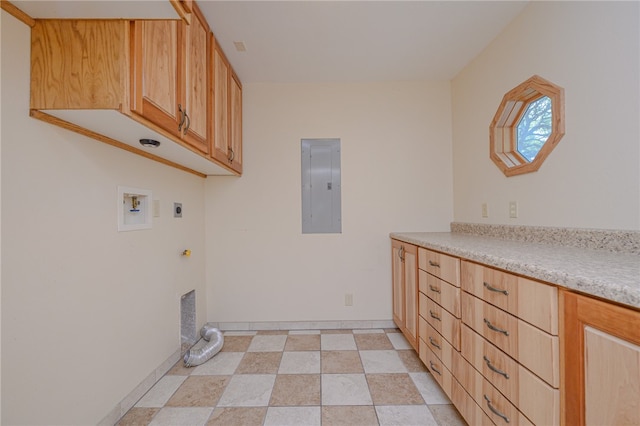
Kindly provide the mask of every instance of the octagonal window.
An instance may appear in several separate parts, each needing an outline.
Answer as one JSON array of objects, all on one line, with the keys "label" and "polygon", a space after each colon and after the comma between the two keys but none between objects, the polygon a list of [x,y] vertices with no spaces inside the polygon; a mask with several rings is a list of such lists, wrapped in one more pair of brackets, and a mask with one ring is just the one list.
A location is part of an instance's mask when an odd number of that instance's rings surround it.
[{"label": "octagonal window", "polygon": [[564,134],[564,92],[562,88],[538,76],[534,76],[507,93],[503,99],[490,126],[490,157],[506,176],[510,176],[537,171],[543,162]]},{"label": "octagonal window", "polygon": [[516,137],[517,143],[517,151],[529,162],[533,161],[540,150],[547,140],[551,132],[552,104],[551,100],[548,96],[544,96],[530,103],[519,121],[517,125],[517,133]]}]

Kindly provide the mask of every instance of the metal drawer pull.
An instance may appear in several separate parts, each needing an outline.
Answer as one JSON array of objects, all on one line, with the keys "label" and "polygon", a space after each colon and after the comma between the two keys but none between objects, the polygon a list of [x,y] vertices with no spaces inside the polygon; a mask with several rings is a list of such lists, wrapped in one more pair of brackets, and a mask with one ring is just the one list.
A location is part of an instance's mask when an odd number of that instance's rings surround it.
[{"label": "metal drawer pull", "polygon": [[442,375],[442,373],[440,371],[435,368],[433,362],[430,361],[430,369],[440,375]]},{"label": "metal drawer pull", "polygon": [[485,287],[490,291],[505,294],[503,295],[508,296],[509,294],[510,293],[506,290],[499,289],[491,286],[491,285],[486,282],[483,282],[484,286]]},{"label": "metal drawer pull", "polygon": [[498,369],[492,365],[489,359],[485,356],[483,356],[484,360],[489,368],[490,369],[496,373],[502,375],[507,379],[509,379],[509,375],[505,372]]},{"label": "metal drawer pull", "polygon": [[434,292],[437,293],[441,293],[441,290],[436,287],[434,287],[430,285],[429,284],[429,289]]},{"label": "metal drawer pull", "polygon": [[429,340],[430,344],[438,349],[441,349],[441,346],[436,343],[432,338],[433,337],[429,336]]},{"label": "metal drawer pull", "polygon": [[441,321],[441,318],[435,314],[430,310],[429,309],[429,313],[432,318],[437,320],[440,321]]},{"label": "metal drawer pull", "polygon": [[508,423],[510,423],[510,421],[508,417],[496,409],[492,406],[491,401],[485,394],[484,397],[487,403],[487,405],[492,412],[503,419]]},{"label": "metal drawer pull", "polygon": [[505,336],[509,336],[509,332],[506,330],[501,329],[491,324],[492,323],[485,318],[484,321],[488,328],[494,331],[504,334]]},{"label": "metal drawer pull", "polygon": [[439,268],[440,266],[440,264],[432,261],[430,259],[429,261],[429,265],[435,267]]}]

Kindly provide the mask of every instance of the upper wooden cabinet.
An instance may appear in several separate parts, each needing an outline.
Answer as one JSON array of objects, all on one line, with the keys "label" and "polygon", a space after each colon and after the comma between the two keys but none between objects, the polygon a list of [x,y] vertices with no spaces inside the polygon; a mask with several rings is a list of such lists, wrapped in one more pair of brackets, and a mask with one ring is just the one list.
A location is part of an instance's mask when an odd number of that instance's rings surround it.
[{"label": "upper wooden cabinet", "polygon": [[230,119],[230,147],[231,153],[230,164],[233,169],[239,173],[242,173],[243,156],[242,151],[242,86],[235,72],[232,72],[230,82],[230,106],[229,111]]},{"label": "upper wooden cabinet", "polygon": [[212,117],[211,122],[213,129],[212,135],[213,135],[211,156],[219,161],[227,163],[231,156],[229,149],[229,90],[230,66],[222,50],[212,34],[211,39],[212,53],[211,51],[212,61],[213,100],[211,112]]},{"label": "upper wooden cabinet", "polygon": [[210,82],[208,71],[210,64],[209,36],[210,32],[209,26],[195,3],[192,6],[192,17],[190,26],[181,22],[183,42],[178,45],[183,48],[182,55],[181,71],[183,76],[182,83],[179,87],[182,91],[179,101],[183,102],[187,121],[183,125],[183,134],[186,141],[206,153],[209,151],[208,118],[208,109],[210,92],[209,88]]},{"label": "upper wooden cabinet", "polygon": [[242,86],[237,76],[233,70],[220,46],[212,34],[211,39],[212,75],[212,88],[213,94],[211,118],[212,132],[212,145],[211,156],[215,159],[226,164],[238,173],[242,173]]},{"label": "upper wooden cabinet", "polygon": [[[220,49],[215,49],[214,37],[196,3],[189,3],[190,24],[176,20],[37,20],[32,30],[31,116],[178,168],[200,175],[240,175],[242,171],[242,90],[240,82]],[[155,139],[161,142],[158,148],[143,149],[138,142],[142,139]],[[212,54],[220,51],[216,62]],[[214,101],[214,94],[221,98]]]},{"label": "upper wooden cabinet", "polygon": [[30,104],[32,109],[121,109],[123,102],[127,105],[128,72],[128,57],[127,44],[129,40],[127,21],[107,20],[37,20],[31,31],[31,83]]},{"label": "upper wooden cabinet", "polygon": [[182,114],[182,107],[178,97],[180,62],[178,43],[179,21],[137,21],[132,23],[132,72],[131,78],[132,84],[131,111],[140,115],[174,135],[179,135],[178,127]]}]

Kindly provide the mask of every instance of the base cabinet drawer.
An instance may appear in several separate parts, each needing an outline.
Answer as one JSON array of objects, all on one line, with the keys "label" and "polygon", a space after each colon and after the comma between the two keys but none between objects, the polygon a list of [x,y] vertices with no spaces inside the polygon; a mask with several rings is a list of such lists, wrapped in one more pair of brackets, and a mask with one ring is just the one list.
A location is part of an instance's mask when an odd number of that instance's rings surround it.
[{"label": "base cabinet drawer", "polygon": [[503,395],[488,381],[479,373],[473,367],[473,366],[460,356],[460,360],[456,363],[457,369],[455,377],[461,380],[462,385],[482,409],[487,416],[498,426],[514,425],[533,426],[533,423],[525,416]]},{"label": "base cabinet drawer", "polygon": [[445,393],[451,400],[452,397],[452,382],[455,381],[452,374],[430,349],[426,348],[424,362],[427,367],[436,381]]},{"label": "base cabinet drawer", "polygon": [[460,310],[460,288],[452,285],[420,269],[418,270],[419,282],[419,291],[426,295],[453,315],[459,319],[461,315]]},{"label": "base cabinet drawer", "polygon": [[498,307],[552,335],[557,335],[559,319],[558,314],[558,292],[556,287],[511,274],[467,261],[461,261],[462,289],[491,304]]},{"label": "base cabinet drawer", "polygon": [[444,364],[450,371],[453,371],[453,354],[456,350],[429,324],[420,316],[420,325],[419,330],[420,340],[420,344],[431,350]]},{"label": "base cabinet drawer", "polygon": [[560,397],[559,390],[553,388],[483,338],[468,327],[463,324],[461,328],[461,353],[463,357],[526,416],[536,425],[559,425],[560,413]]},{"label": "base cabinet drawer", "polygon": [[460,287],[460,260],[455,257],[422,248],[419,248],[418,253],[418,267],[423,270],[431,274],[444,280],[457,287]]},{"label": "base cabinet drawer", "polygon": [[553,336],[465,292],[461,292],[462,321],[480,335],[536,374],[554,388],[559,388],[559,343],[558,336]]},{"label": "base cabinet drawer", "polygon": [[456,350],[460,350],[460,320],[457,318],[420,292],[419,295],[419,314],[450,343]]},{"label": "base cabinet drawer", "polygon": [[451,400],[467,423],[469,426],[494,426],[495,424],[491,420],[470,395],[465,390],[461,384],[454,378],[452,385],[452,395]]}]

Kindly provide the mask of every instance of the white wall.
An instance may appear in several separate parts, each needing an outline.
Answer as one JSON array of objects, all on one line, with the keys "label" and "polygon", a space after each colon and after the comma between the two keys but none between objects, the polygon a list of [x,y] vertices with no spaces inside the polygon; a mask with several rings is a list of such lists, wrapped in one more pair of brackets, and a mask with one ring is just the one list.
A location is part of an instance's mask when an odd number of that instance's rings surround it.
[{"label": "white wall", "polygon": [[[531,2],[523,12],[470,64],[452,82],[454,165],[455,220],[463,222],[639,230],[640,223],[640,2]],[[537,173],[506,178],[489,158],[488,128],[504,94],[535,73],[565,88],[566,134]],[[508,204],[511,199],[519,203],[519,219],[508,219]],[[481,219],[481,205],[485,201],[489,206],[489,219]]]},{"label": "white wall", "polygon": [[[329,84],[246,84],[243,89],[244,103],[244,124],[245,172],[242,178],[224,177],[208,178],[206,182],[207,218],[207,312],[209,320],[225,322],[268,321],[391,320],[390,232],[408,230],[448,231],[452,215],[450,86],[448,82],[416,83]],[[322,235],[301,234],[300,142],[301,138],[340,138],[342,174],[342,234]],[[344,307],[344,293],[354,294],[354,307]]]},{"label": "white wall", "polygon": [[[205,322],[204,261],[204,180],[28,117],[30,29],[3,11],[2,18],[2,340],[2,424],[96,424],[148,375],[179,348],[179,296],[195,287],[197,294],[197,324]],[[150,230],[118,233],[116,227],[117,185],[150,189],[161,204],[161,215]],[[181,220],[172,218],[171,211],[173,201],[183,202],[184,216]],[[194,251],[190,259],[179,256],[179,251],[187,247]]]}]

